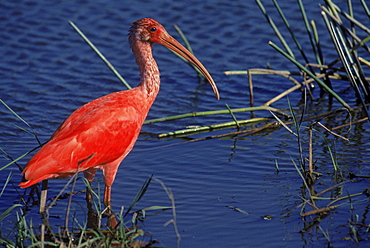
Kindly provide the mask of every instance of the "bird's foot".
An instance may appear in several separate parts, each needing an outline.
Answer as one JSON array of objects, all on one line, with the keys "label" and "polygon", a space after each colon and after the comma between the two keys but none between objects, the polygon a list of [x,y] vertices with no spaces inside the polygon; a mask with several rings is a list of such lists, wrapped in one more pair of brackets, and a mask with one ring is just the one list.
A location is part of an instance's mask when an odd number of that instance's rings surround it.
[{"label": "bird's foot", "polygon": [[105,210],[102,212],[104,212],[103,217],[106,218],[104,217],[108,218],[107,223],[107,227],[111,229],[117,228],[115,227],[119,224],[118,223],[116,219],[116,216],[113,211],[112,211],[110,206],[107,206]]}]

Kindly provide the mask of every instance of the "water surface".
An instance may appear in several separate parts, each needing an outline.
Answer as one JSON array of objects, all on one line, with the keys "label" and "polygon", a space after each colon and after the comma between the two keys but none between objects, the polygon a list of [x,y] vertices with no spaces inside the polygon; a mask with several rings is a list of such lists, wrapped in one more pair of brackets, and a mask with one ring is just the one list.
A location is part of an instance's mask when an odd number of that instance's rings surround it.
[{"label": "water surface", "polygon": [[[68,20],[73,21],[95,44],[133,87],[139,82],[138,70],[127,41],[128,29],[133,21],[149,16],[162,23],[173,36],[180,39],[172,25],[179,25],[189,40],[196,55],[212,74],[220,90],[222,100],[216,101],[209,85],[199,81],[194,72],[165,48],[155,44],[154,53],[160,67],[162,80],[161,91],[149,114],[150,119],[197,111],[225,109],[226,102],[231,108],[249,107],[249,97],[246,76],[226,76],[223,71],[263,68],[269,63],[274,69],[295,70],[285,59],[268,46],[268,40],[278,42],[254,1],[77,1],[1,1],[0,6],[0,45],[0,97],[31,125],[44,143],[64,119],[78,107],[96,98],[125,88],[70,26]],[[314,217],[301,218],[298,205],[302,203],[302,181],[292,163],[299,158],[296,138],[283,129],[259,133],[253,136],[210,139],[201,142],[183,143],[183,139],[157,139],[154,134],[172,131],[192,125],[206,125],[233,120],[227,115],[202,118],[192,118],[143,126],[143,132],[133,150],[122,163],[112,190],[113,208],[118,212],[121,206],[128,206],[143,183],[151,174],[160,179],[173,191],[176,203],[177,223],[181,236],[181,247],[323,247],[328,243],[318,226],[301,233]],[[351,141],[344,141],[325,134],[333,145],[336,158],[344,176],[350,173],[367,174],[370,157],[367,152],[369,143],[369,129],[366,123],[341,132]],[[331,212],[319,225],[328,232],[335,247],[356,247],[347,221],[357,214],[363,224],[367,224],[368,197],[360,196],[352,199],[354,208],[350,212],[350,202],[342,201],[343,205]],[[38,142],[29,134],[18,129],[14,124],[27,128],[4,107],[0,107],[1,139],[0,147],[15,158],[36,147]],[[147,218],[142,227],[164,246],[176,247],[176,238],[172,225],[163,226],[173,215],[169,211]],[[255,76],[255,106],[261,105],[291,86],[290,81],[274,76]],[[316,185],[319,191],[331,186],[333,168],[321,131],[315,133],[314,153],[318,170],[324,174]],[[11,183],[0,199],[1,211],[17,202],[22,191],[17,186],[21,178],[18,167],[12,166],[1,172],[1,183],[12,172]],[[154,205],[169,206],[171,203],[159,183],[153,181],[137,209]],[[296,2],[291,0],[280,4],[290,19],[304,46],[310,46],[299,17]],[[330,43],[319,13],[319,0],[306,6],[311,17],[317,20],[323,44]],[[322,112],[341,107],[336,101],[329,105],[325,97],[309,103],[308,112]],[[368,185],[367,180],[345,184],[341,190],[351,194],[362,192]],[[345,100],[355,105],[354,93],[346,82],[335,84]],[[62,180],[51,180],[49,194],[54,197],[66,182]],[[83,193],[74,197],[74,211],[82,218]],[[64,217],[66,201],[60,201],[50,215]],[[329,120],[322,120],[325,124],[335,126],[347,122],[344,114]],[[301,107],[301,93],[295,92],[290,95],[291,103],[298,111]],[[227,133],[223,130],[189,137],[198,138]],[[281,99],[274,107],[288,109],[287,99]],[[324,52],[330,59],[335,57],[334,48],[328,46]],[[368,235],[362,230],[361,245],[368,245]],[[250,113],[237,113],[237,119],[250,118]],[[269,112],[256,112],[258,117],[270,117]],[[102,177],[100,173],[94,182],[102,184]],[[81,191],[84,187],[79,179],[76,188]],[[249,214],[244,214],[229,207],[239,208]],[[63,224],[62,220],[55,217],[55,224]],[[9,162],[5,158],[1,158],[1,166]],[[266,3],[266,8],[272,10],[272,3]],[[271,220],[261,218],[267,215],[273,216]],[[19,161],[22,166],[29,156]],[[280,171],[275,170],[277,160]],[[8,222],[15,221],[9,216]],[[330,192],[334,197],[338,192]]]}]

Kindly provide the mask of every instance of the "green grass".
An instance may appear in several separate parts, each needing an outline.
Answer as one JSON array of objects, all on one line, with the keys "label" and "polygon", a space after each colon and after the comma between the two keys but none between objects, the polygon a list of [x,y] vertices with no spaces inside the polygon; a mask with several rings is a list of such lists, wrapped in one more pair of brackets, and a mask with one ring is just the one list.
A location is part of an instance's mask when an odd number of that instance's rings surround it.
[{"label": "green grass", "polygon": [[[0,215],[0,223],[7,227],[0,231],[0,244],[6,247],[114,247],[154,247],[159,242],[152,238],[148,232],[143,230],[140,224],[152,214],[158,214],[169,209],[173,211],[173,217],[169,222],[173,223],[175,227],[176,235],[180,241],[180,236],[177,230],[175,205],[173,195],[163,182],[158,179],[154,178],[155,181],[160,182],[172,202],[171,206],[152,206],[141,209],[134,209],[136,204],[144,195],[148,188],[152,178],[151,176],[143,185],[127,209],[121,208],[120,212],[116,214],[117,225],[113,227],[105,226],[104,222],[106,209],[102,205],[100,195],[100,188],[96,189],[92,189],[87,181],[85,181],[87,187],[93,194],[93,200],[92,204],[93,208],[89,209],[89,217],[93,216],[92,220],[90,219],[86,222],[80,223],[80,218],[75,217],[86,210],[80,209],[68,202],[66,214],[64,217],[65,225],[58,228],[53,225],[53,218],[49,216],[58,205],[54,204],[58,198],[60,202],[61,193],[56,196],[52,202],[48,204],[44,213],[40,215],[40,220],[35,220],[30,216],[36,217],[29,212],[30,204],[15,204],[10,207]],[[11,177],[9,176],[7,181],[3,187],[2,192],[5,190]],[[8,218],[14,221],[13,226],[9,224]],[[69,197],[72,198],[74,194],[68,193]],[[25,197],[23,202],[29,202]],[[69,216],[73,208],[73,215]],[[130,213],[131,217],[126,219]],[[67,189],[68,185],[64,188]]]}]

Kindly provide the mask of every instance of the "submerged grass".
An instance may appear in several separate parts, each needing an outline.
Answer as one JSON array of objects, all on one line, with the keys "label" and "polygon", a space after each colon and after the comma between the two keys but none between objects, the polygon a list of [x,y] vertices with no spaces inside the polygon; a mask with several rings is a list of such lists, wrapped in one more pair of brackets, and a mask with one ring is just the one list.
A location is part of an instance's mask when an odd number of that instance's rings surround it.
[{"label": "submerged grass", "polygon": [[[357,197],[364,196],[363,192],[357,192],[351,193],[344,191],[346,185],[354,182],[351,180],[347,180],[343,174],[341,167],[336,158],[335,147],[330,135],[334,138],[341,138],[348,141],[348,139],[334,132],[334,128],[327,128],[319,121],[308,122],[309,126],[305,127],[301,126],[301,122],[296,118],[291,105],[288,101],[298,142],[299,166],[292,160],[295,167],[302,180],[305,189],[301,196],[302,202],[298,207],[301,207],[301,216],[305,221],[308,217],[305,227],[301,231],[306,232],[314,226],[318,226],[330,247],[333,241],[328,230],[324,231],[320,224],[330,212],[338,207],[345,206],[350,202],[350,209],[355,209],[352,200]],[[328,29],[338,53],[338,61],[341,61],[344,68],[344,75],[340,77],[341,80],[346,79],[353,88],[356,93],[358,101],[361,105],[363,115],[367,117],[361,120],[368,120],[368,78],[366,78],[359,62],[356,50],[361,46],[367,49],[364,42],[353,43],[349,42],[349,37],[344,36],[349,33],[342,22],[329,20],[323,12],[325,23]],[[327,171],[323,170],[315,165],[313,150],[313,146],[318,145],[313,143],[313,132],[322,136],[323,141],[321,144],[325,147],[331,161],[327,162],[332,164],[332,173],[327,177]],[[332,90],[333,86],[327,79],[319,84],[328,93],[335,98],[351,113],[357,112],[346,103]],[[360,233],[353,223],[357,224],[361,221],[357,220],[351,220],[349,227],[352,234],[350,238],[356,243],[367,239],[360,236]],[[314,79],[313,73],[306,70],[292,57],[288,53],[283,51],[274,44],[270,43],[276,49],[297,66],[307,75]],[[327,7],[321,7],[329,13],[333,20],[337,14],[335,11],[344,12],[330,1],[326,1]],[[320,192],[316,192],[316,180],[318,179],[332,181],[333,185]],[[338,69],[331,67],[337,62],[334,62],[324,67],[318,74],[324,78],[328,79],[323,73],[327,74],[329,69],[338,72]],[[319,43],[311,43],[314,51],[319,51],[314,57],[319,58],[318,64],[322,62],[321,55],[321,48]],[[305,144],[302,140],[308,140],[308,155],[302,148]],[[306,137],[301,137],[303,133],[299,131],[302,127],[309,131]],[[331,197],[322,197],[329,193]],[[302,2],[298,1],[302,10]],[[306,26],[308,33],[312,32]],[[303,118],[305,108],[303,108],[302,116]],[[292,132],[288,127],[287,129],[291,134]],[[369,226],[364,225],[368,230]],[[306,162],[309,164],[307,169]]]},{"label": "submerged grass", "polygon": [[[270,46],[290,61],[299,71],[294,71],[267,69],[251,69],[244,71],[226,71],[225,75],[247,75],[251,99],[250,105],[253,106],[253,85],[252,78],[256,75],[277,75],[289,79],[294,85],[289,89],[281,93],[263,105],[270,106],[286,96],[289,112],[282,118],[278,112],[270,112],[275,120],[275,126],[283,127],[297,139],[297,158],[291,158],[291,162],[302,181],[301,195],[297,196],[302,202],[294,209],[300,209],[300,213],[304,226],[301,230],[302,235],[314,227],[318,227],[330,248],[334,240],[329,230],[322,228],[321,224],[327,215],[331,214],[331,219],[335,218],[334,209],[348,206],[350,211],[355,210],[355,199],[363,198],[365,194],[361,188],[356,192],[347,192],[346,186],[355,182],[353,178],[368,178],[368,175],[359,175],[349,174],[349,180],[343,173],[343,165],[338,161],[336,151],[336,140],[340,139],[350,141],[345,136],[352,126],[370,119],[368,109],[370,102],[369,78],[364,75],[370,64],[358,54],[369,55],[370,50],[367,44],[370,39],[369,29],[355,18],[351,1],[347,1],[348,13],[336,5],[333,1],[325,0],[321,10],[318,6],[310,5],[322,13],[324,26],[328,35],[333,43],[323,45],[319,33],[326,32],[318,29],[319,20],[309,20],[303,1],[298,0],[300,12],[310,47],[302,46],[299,40],[304,38],[295,34],[284,12],[280,7],[277,0],[272,0],[284,26],[279,26],[268,13],[261,0],[255,0],[283,48],[281,48],[273,42],[269,42]],[[346,239],[357,243],[368,239],[368,234],[370,227],[357,217],[351,215],[347,224],[350,234]],[[327,95],[330,108],[329,112],[312,114],[306,111],[306,107],[309,102],[315,101],[313,83],[317,83],[320,89],[320,100]],[[338,83],[342,84],[345,80],[356,94],[356,106],[351,106],[337,88]],[[315,147],[321,147],[328,155],[328,161],[321,161],[323,165],[330,164],[331,166],[319,166],[314,153]],[[342,113],[347,113],[346,117],[342,120],[345,124],[335,127],[333,122],[329,122],[330,127],[325,126],[323,120],[331,116],[337,116],[339,120]],[[303,95],[298,107],[293,106],[288,97],[292,91],[300,90]],[[337,51],[337,57],[331,60],[324,57],[323,52],[330,45]],[[228,133],[239,138],[242,133],[249,134],[254,133],[244,130]],[[345,108],[332,110],[332,98]],[[293,43],[288,42],[282,31],[285,27]],[[281,170],[279,161],[275,160],[275,167],[277,174]],[[364,10],[369,16],[369,11],[365,1],[361,1]],[[263,131],[271,127],[268,123],[260,127]],[[291,44],[295,45],[296,49],[291,48]],[[316,182],[320,178],[320,185]],[[326,189],[321,188],[327,184]]]},{"label": "submerged grass", "polygon": [[[176,223],[175,206],[173,194],[168,194],[172,202],[172,206],[153,206],[133,211],[134,206],[142,198],[150,183],[151,177],[144,184],[132,202],[129,208],[125,212],[123,206],[120,212],[115,215],[118,222],[116,226],[111,228],[104,228],[102,222],[105,219],[104,214],[106,210],[102,207],[99,190],[96,193],[92,188],[88,188],[93,192],[93,202],[94,208],[88,208],[87,221],[82,224],[77,217],[75,212],[72,217],[69,217],[69,213],[72,208],[71,202],[68,203],[65,219],[66,226],[60,227],[56,231],[49,214],[56,205],[54,203],[61,195],[56,196],[54,200],[47,207],[45,212],[41,216],[42,224],[37,220],[32,220],[29,215],[29,204],[15,204],[9,208],[0,215],[0,223],[5,226],[9,226],[0,232],[0,244],[6,247],[154,247],[158,241],[151,238],[151,236],[141,228],[140,223],[147,219],[148,213],[159,212],[172,209],[174,218],[169,221],[174,224],[178,240],[180,240],[180,236],[178,232]],[[14,226],[10,226],[9,223],[4,225],[7,217],[15,220]],[[158,179],[154,179],[160,182],[167,193],[168,191],[163,182]],[[129,220],[124,219],[129,214],[133,214]],[[5,184],[2,190],[6,190],[7,184]],[[23,202],[29,202],[25,198]],[[85,183],[89,187],[89,182]],[[71,198],[73,193],[69,193]],[[13,214],[13,218],[8,216]],[[71,219],[70,223],[67,221]],[[84,211],[83,209],[78,211]]]}]

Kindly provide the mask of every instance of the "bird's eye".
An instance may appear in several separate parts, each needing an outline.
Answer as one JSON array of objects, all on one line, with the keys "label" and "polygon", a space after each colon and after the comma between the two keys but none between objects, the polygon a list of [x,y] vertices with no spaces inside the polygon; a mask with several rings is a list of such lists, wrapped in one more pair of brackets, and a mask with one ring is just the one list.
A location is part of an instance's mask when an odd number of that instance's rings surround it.
[{"label": "bird's eye", "polygon": [[156,27],[152,27],[150,30],[150,32],[155,32],[157,30]]}]

